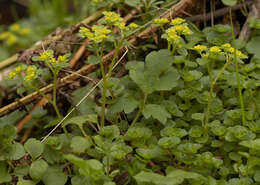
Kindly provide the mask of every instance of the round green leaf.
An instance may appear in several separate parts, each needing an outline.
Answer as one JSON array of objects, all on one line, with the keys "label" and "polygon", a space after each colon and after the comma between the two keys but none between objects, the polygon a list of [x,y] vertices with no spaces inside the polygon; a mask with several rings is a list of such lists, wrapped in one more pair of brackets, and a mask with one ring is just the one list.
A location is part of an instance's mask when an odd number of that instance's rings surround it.
[{"label": "round green leaf", "polygon": [[44,147],[44,145],[39,141],[33,138],[29,139],[24,145],[25,150],[34,158],[34,159],[38,157],[42,154]]},{"label": "round green leaf", "polygon": [[32,179],[39,180],[42,178],[48,167],[48,165],[45,161],[41,159],[42,160],[38,160],[32,163],[29,170],[29,175],[30,175]]}]

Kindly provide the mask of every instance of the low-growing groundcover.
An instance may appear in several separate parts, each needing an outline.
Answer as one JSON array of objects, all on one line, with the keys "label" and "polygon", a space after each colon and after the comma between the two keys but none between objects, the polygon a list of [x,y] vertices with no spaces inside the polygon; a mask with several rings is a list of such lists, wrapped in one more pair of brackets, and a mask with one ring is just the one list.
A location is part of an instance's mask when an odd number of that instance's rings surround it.
[{"label": "low-growing groundcover", "polygon": [[[254,32],[251,39],[248,43],[234,38],[232,26],[224,25],[217,25],[200,30],[180,17],[172,20],[158,19],[154,20],[153,26],[159,26],[162,32],[161,39],[167,43],[166,47],[159,48],[148,53],[145,57],[137,56],[135,60],[131,60],[126,64],[127,74],[120,78],[113,77],[112,72],[113,62],[106,74],[100,64],[103,82],[96,91],[83,102],[70,118],[66,119],[62,126],[65,132],[55,133],[42,142],[40,138],[31,138],[22,145],[15,140],[17,136],[14,126],[6,124],[0,125],[0,184],[9,183],[14,180],[20,185],[31,185],[35,184],[58,185],[70,184],[75,185],[113,185],[117,184],[162,185],[255,185],[260,184],[260,117],[260,93],[258,92],[260,67],[259,48],[259,31],[256,23],[251,25]],[[139,25],[125,26],[120,16],[112,12],[104,12],[105,17],[101,22],[104,26],[94,26],[80,29],[80,36],[92,40],[93,51],[96,55],[89,58],[88,62],[92,61],[99,63],[103,53],[103,48],[112,43],[115,49],[125,45],[127,32],[132,28]],[[34,59],[43,61],[52,67],[56,65],[63,67],[53,56],[49,50]],[[72,98],[75,104],[96,84],[89,85],[72,92]],[[34,85],[33,81],[38,73],[27,70],[31,67],[25,66],[22,70],[26,70],[25,82]],[[40,119],[44,120],[47,116],[47,111],[40,109],[33,112],[34,119]],[[14,71],[9,77],[13,78],[18,75],[25,75],[21,72]],[[113,28],[120,30],[117,34],[109,34]],[[45,127],[54,126],[55,122]]]}]

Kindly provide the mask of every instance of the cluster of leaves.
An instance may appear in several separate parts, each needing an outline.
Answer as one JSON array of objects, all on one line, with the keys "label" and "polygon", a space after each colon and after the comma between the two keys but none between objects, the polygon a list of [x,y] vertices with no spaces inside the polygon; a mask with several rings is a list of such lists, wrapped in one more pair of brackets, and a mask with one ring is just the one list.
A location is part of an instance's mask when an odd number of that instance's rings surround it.
[{"label": "cluster of leaves", "polygon": [[[260,183],[260,136],[260,102],[259,86],[260,60],[259,51],[260,45],[260,34],[257,19],[252,20],[250,24],[254,30],[251,40],[247,43],[231,37],[232,27],[227,25],[217,25],[199,30],[192,24],[182,19],[174,19],[170,28],[164,31],[165,20],[156,20],[153,25],[161,27],[163,32],[162,37],[168,41],[168,49],[163,48],[151,52],[145,56],[135,56],[136,60],[128,61],[126,67],[128,74],[120,78],[111,77],[106,78],[108,91],[102,95],[106,96],[105,115],[105,125],[100,124],[102,98],[98,90],[81,103],[77,111],[70,118],[66,119],[62,126],[67,132],[50,136],[43,143],[37,138],[31,138],[23,145],[15,141],[16,136],[14,127],[6,123],[0,125],[0,183],[8,183],[17,177],[17,184],[36,184],[42,182],[47,185],[52,184],[63,185],[67,183],[74,185],[86,184],[99,185],[115,185],[118,179],[124,180],[123,184],[156,185],[179,185],[183,184],[200,185],[255,185]],[[107,38],[108,31],[100,27],[101,31],[96,33],[92,26],[92,30],[81,28],[81,36],[93,38],[93,43],[100,43],[100,38]],[[75,104],[93,87],[92,83],[72,93],[72,98]],[[34,111],[33,116],[39,120],[46,119],[46,112],[42,109]],[[45,61],[45,54],[34,59]],[[46,62],[51,62],[52,51],[51,56]]]}]

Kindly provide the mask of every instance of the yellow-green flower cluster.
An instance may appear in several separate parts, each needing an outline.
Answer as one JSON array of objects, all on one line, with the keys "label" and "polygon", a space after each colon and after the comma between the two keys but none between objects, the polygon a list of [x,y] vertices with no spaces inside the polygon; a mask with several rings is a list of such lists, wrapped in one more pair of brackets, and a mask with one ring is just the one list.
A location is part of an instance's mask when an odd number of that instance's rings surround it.
[{"label": "yellow-green flower cluster", "polygon": [[17,67],[13,70],[15,71],[13,71],[8,74],[8,78],[11,79],[15,78],[16,76],[21,74],[22,72],[26,67],[23,65]]},{"label": "yellow-green flower cluster", "polygon": [[7,31],[0,33],[0,40],[6,41],[4,42],[9,46],[10,46],[16,43],[18,39],[19,36],[24,36],[29,34],[30,33],[30,29],[28,28],[21,28],[19,24],[14,24],[9,27],[9,31]]},{"label": "yellow-green flower cluster", "polygon": [[51,50],[47,50],[41,53],[40,54],[39,58],[38,56],[36,60],[39,61],[43,61],[51,64],[54,68],[58,66],[58,64],[67,62],[68,61],[68,57],[69,55],[67,54],[58,56],[58,58],[56,59],[53,54],[53,51]]},{"label": "yellow-green flower cluster", "polygon": [[8,74],[8,78],[11,79],[12,79],[16,77],[21,74],[23,74],[21,73],[25,70],[26,77],[25,75],[24,79],[27,83],[28,82],[36,78],[37,76],[37,70],[36,66],[32,66],[26,67],[25,65],[21,65],[17,67],[13,70],[15,71],[13,71]]},{"label": "yellow-green flower cluster", "polygon": [[114,12],[109,11],[105,11],[104,13],[103,11],[105,23],[110,27],[115,26],[119,28],[121,30],[125,32],[131,30],[138,28],[138,25],[134,23],[132,23],[127,26],[125,24],[123,21],[123,18],[118,14]]},{"label": "yellow-green flower cluster", "polygon": [[199,52],[200,53],[207,50],[208,49],[207,46],[203,45],[196,45],[196,47],[195,45],[193,49]]},{"label": "yellow-green flower cluster", "polygon": [[127,26],[131,29],[135,29],[139,27],[140,26],[135,23],[131,23]]},{"label": "yellow-green flower cluster", "polygon": [[212,46],[214,47],[210,47],[210,50],[209,48],[210,53],[218,55],[221,54],[222,51],[221,50],[218,46]]},{"label": "yellow-green flower cluster", "polygon": [[171,21],[171,24],[175,26],[180,25],[183,23],[185,23],[185,20],[181,18],[178,17],[176,18]]},{"label": "yellow-green flower cluster", "polygon": [[123,21],[123,18],[118,14],[114,12],[109,11],[105,11],[103,12],[104,16],[104,19],[108,25],[117,25]]},{"label": "yellow-green flower cluster", "polygon": [[178,44],[180,39],[181,39],[181,36],[189,35],[193,33],[191,31],[185,22],[185,20],[180,18],[174,18],[171,23],[173,26],[166,30],[166,38],[168,41],[169,42],[173,44]]},{"label": "yellow-green flower cluster", "polygon": [[163,26],[167,23],[169,23],[169,20],[166,18],[156,18],[158,19],[154,19],[153,24],[156,26]]},{"label": "yellow-green flower cluster", "polygon": [[46,61],[49,61],[52,57],[53,59],[53,51],[51,50],[47,50],[45,51],[39,54],[41,55],[39,57],[40,61],[48,62]]},{"label": "yellow-green flower cluster", "polygon": [[237,57],[243,59],[248,57],[239,50],[236,50],[228,43],[225,44],[221,45],[221,47],[217,46],[213,46],[209,48],[206,47],[208,46],[202,45],[197,45],[192,48],[197,51],[202,57],[215,56],[223,54],[232,58],[234,58],[236,52]]},{"label": "yellow-green flower cluster", "polygon": [[107,33],[108,34],[112,31],[103,26],[96,26],[96,25],[92,27],[92,30],[93,32],[90,31],[90,29],[84,27],[80,27],[80,32],[79,30],[80,35],[84,38],[87,38],[95,43],[99,43],[104,41],[107,37]]},{"label": "yellow-green flower cluster", "polygon": [[17,42],[17,36],[14,34],[10,32],[4,32],[0,34],[0,40],[6,41],[4,42],[9,46],[13,45],[14,44]]},{"label": "yellow-green flower cluster", "polygon": [[26,75],[24,79],[26,82],[30,82],[31,81],[37,77],[37,70],[36,66],[32,65],[33,66],[29,66],[26,71]]},{"label": "yellow-green flower cluster", "polygon": [[225,53],[226,53],[231,57],[235,57],[235,55],[239,58],[243,59],[248,58],[248,57],[239,50],[237,50],[234,48],[228,43],[224,44],[221,46]]}]

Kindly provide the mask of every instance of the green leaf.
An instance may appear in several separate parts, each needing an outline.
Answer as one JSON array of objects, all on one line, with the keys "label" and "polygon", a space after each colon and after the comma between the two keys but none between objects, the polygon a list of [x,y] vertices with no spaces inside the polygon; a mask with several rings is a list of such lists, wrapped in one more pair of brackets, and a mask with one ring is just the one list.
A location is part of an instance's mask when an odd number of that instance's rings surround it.
[{"label": "green leaf", "polygon": [[129,128],[125,135],[126,140],[132,140],[147,139],[151,137],[152,135],[152,130],[146,127],[131,127],[133,128]]},{"label": "green leaf", "polygon": [[147,106],[146,104],[142,112],[145,118],[147,119],[152,116],[154,118],[158,120],[162,123],[165,124],[168,118],[172,117],[171,116],[166,110],[164,107],[156,104],[148,104]]},{"label": "green leaf", "polygon": [[155,146],[151,148],[138,148],[136,149],[136,153],[142,157],[142,158],[147,159],[151,159],[158,158],[164,155],[165,155],[165,151],[161,148],[159,146]]},{"label": "green leaf", "polygon": [[175,69],[169,69],[167,72],[162,75],[161,75],[159,80],[155,81],[154,88],[158,91],[168,91],[172,89],[173,88],[178,86],[178,80],[180,77],[180,76],[177,70]]},{"label": "green leaf", "polygon": [[126,2],[124,3],[132,7],[136,7],[136,6],[140,5],[141,1],[139,0],[127,0],[123,1]]},{"label": "green leaf", "polygon": [[260,47],[260,36],[256,36],[258,37],[253,37],[248,43],[246,46],[247,51],[252,54],[256,54],[255,55],[259,60],[260,58],[260,51],[259,53]]},{"label": "green leaf", "polygon": [[73,117],[67,120],[63,123],[63,126],[65,126],[69,124],[74,124],[78,126],[79,127],[83,127],[83,124],[87,122],[96,123],[98,123],[97,116],[96,114],[88,114],[90,115],[83,116],[79,116]]},{"label": "green leaf", "polygon": [[75,156],[71,154],[66,154],[68,155],[64,155],[65,160],[66,159],[75,165],[80,169],[79,172],[83,175],[89,176],[91,179],[96,180],[101,179],[104,175],[103,168],[103,164],[98,161],[99,160],[93,159],[85,160]]},{"label": "green leaf", "polygon": [[37,184],[33,181],[29,180],[24,180],[21,176],[18,181],[17,185],[34,185]]},{"label": "green leaf", "polygon": [[14,145],[13,143],[10,149],[9,159],[13,160],[17,160],[21,158],[26,154],[24,148],[22,144],[15,142],[14,141]]},{"label": "green leaf", "polygon": [[251,149],[260,150],[260,138],[253,140],[243,141],[239,143],[240,145]]},{"label": "green leaf", "polygon": [[87,181],[89,181],[87,177],[82,175],[76,175],[78,176],[73,176],[71,179],[71,181],[72,185],[84,185],[82,184],[86,185],[89,185],[89,182]]},{"label": "green leaf", "polygon": [[28,174],[29,172],[29,167],[31,167],[27,164],[23,165],[20,165],[16,167],[15,166],[14,173],[16,176],[24,176]]},{"label": "green leaf", "polygon": [[204,177],[196,173],[192,172],[187,172],[183,170],[174,169],[173,167],[168,167],[167,170],[167,176],[163,176],[152,172],[146,172],[142,171],[136,175],[134,177],[138,183],[142,184],[143,183],[148,183],[148,184],[152,183],[156,185],[177,185],[182,184],[182,182],[186,179],[196,179],[202,181],[205,179]]},{"label": "green leaf", "polygon": [[130,113],[136,109],[138,107],[139,103],[140,102],[135,99],[135,98],[131,96],[126,96],[128,97],[121,97],[117,98],[115,103],[111,105],[112,106],[108,109],[113,113],[116,113],[124,111],[126,114]]},{"label": "green leaf", "polygon": [[169,136],[167,137],[171,136],[175,136],[181,138],[187,135],[188,134],[186,130],[185,129],[177,128],[169,127],[165,127],[165,128],[161,130],[160,134],[163,136]]},{"label": "green leaf", "polygon": [[48,167],[48,165],[45,161],[41,159],[41,160],[34,161],[31,165],[29,171],[29,173],[32,179],[39,180],[41,180]]},{"label": "green leaf", "polygon": [[6,167],[5,163],[0,161],[0,183],[5,183],[10,182],[12,178],[11,177],[11,176],[8,172],[6,168]]},{"label": "green leaf", "polygon": [[101,57],[96,56],[92,55],[91,54],[88,58],[87,63],[90,64],[97,64],[101,62]]},{"label": "green leaf", "polygon": [[45,185],[65,185],[67,181],[67,175],[63,173],[63,169],[59,166],[49,166],[47,170],[42,178],[42,180]]},{"label": "green leaf", "polygon": [[101,129],[100,129],[99,133],[102,137],[103,136],[112,140],[115,138],[116,138],[120,135],[120,131],[118,127],[119,126],[113,125],[111,126],[106,126]]},{"label": "green leaf", "polygon": [[154,91],[171,90],[172,88],[177,86],[178,84],[177,82],[180,76],[177,70],[172,67],[173,60],[173,56],[171,54],[168,50],[159,50],[158,52],[154,51],[147,55],[145,65],[143,62],[139,62],[135,61],[128,63],[126,67],[130,70],[129,74],[131,79],[142,89],[142,91],[148,94],[152,93]]},{"label": "green leaf", "polygon": [[180,138],[175,136],[170,136],[172,137],[165,137],[161,138],[158,142],[158,145],[161,146],[161,147],[166,149],[176,147],[176,145],[180,143],[181,142]]},{"label": "green leaf", "polygon": [[25,144],[24,145],[25,150],[35,159],[41,155],[43,151],[44,147],[44,145],[39,141],[33,138],[32,138],[28,140],[27,140]]},{"label": "green leaf", "polygon": [[89,138],[85,138],[80,136],[74,136],[71,141],[71,144],[70,145],[72,149],[75,153],[83,153],[84,151],[92,146],[92,143],[91,138],[87,137]]},{"label": "green leaf", "polygon": [[223,4],[227,6],[234,6],[237,2],[237,0],[222,0]]},{"label": "green leaf", "polygon": [[169,69],[173,62],[173,56],[172,56],[170,51],[166,49],[162,49],[162,50],[152,52],[147,55],[145,61],[147,69],[150,73],[157,76],[163,72],[165,72]]}]

